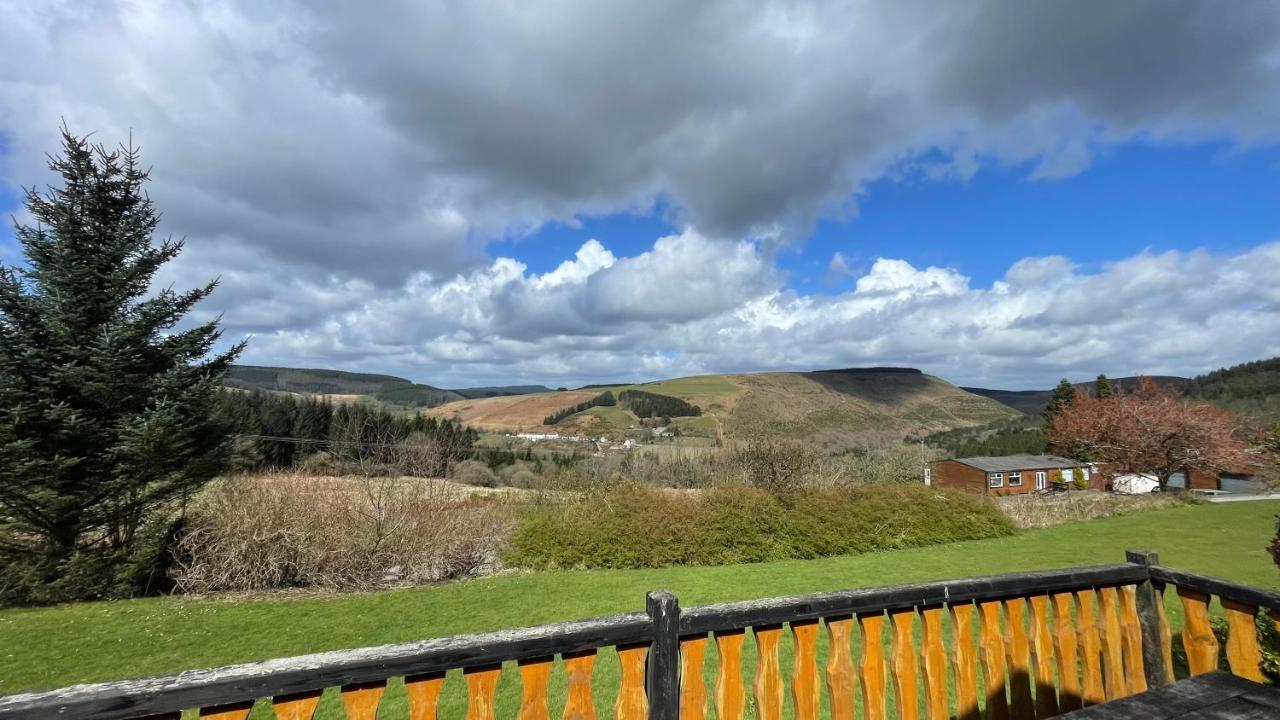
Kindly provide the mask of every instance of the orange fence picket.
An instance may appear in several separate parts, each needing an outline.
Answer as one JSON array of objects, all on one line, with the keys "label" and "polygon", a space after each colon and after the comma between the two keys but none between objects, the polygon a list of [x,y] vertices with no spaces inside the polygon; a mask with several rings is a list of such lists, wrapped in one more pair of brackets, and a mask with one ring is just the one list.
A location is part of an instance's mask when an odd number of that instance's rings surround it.
[{"label": "orange fence picket", "polygon": [[742,720],[745,709],[745,690],[742,678],[741,652],[745,633],[741,630],[735,630],[715,633],[718,653],[718,664],[715,691],[715,704],[717,712],[717,720]]},{"label": "orange fence picket", "polygon": [[919,720],[918,668],[920,659],[915,648],[913,638],[913,630],[915,615],[914,609],[891,611],[892,636],[891,647],[892,660],[891,664],[894,687],[895,703],[899,720]]},{"label": "orange fence picket", "polygon": [[958,720],[977,720],[980,714],[977,691],[977,655],[973,638],[973,623],[974,607],[972,603],[950,604],[952,620],[953,644],[953,665],[955,678],[956,716]]},{"label": "orange fence picket", "polygon": [[818,720],[821,686],[817,670],[817,639],[819,627],[817,620],[790,623],[794,641],[795,653],[791,683],[794,711],[796,720]]},{"label": "orange fence picket", "polygon": [[552,657],[519,662],[521,681],[521,702],[517,720],[549,720],[548,685],[554,662]]},{"label": "orange fence picket", "polygon": [[948,706],[947,679],[948,666],[942,627],[942,607],[934,606],[921,610],[922,624],[921,639],[925,689],[925,720],[948,720],[949,716]]},{"label": "orange fence picket", "polygon": [[680,694],[680,720],[705,720],[708,696],[703,675],[703,665],[708,641],[706,635],[684,639],[681,643],[681,664],[682,680]]},{"label": "orange fence picket", "polygon": [[464,676],[468,692],[468,704],[466,716],[466,720],[495,720],[496,715],[495,700],[496,689],[501,670],[501,666],[491,666],[478,668],[469,668],[464,671]]},{"label": "orange fence picket", "polygon": [[591,680],[597,653],[592,650],[565,656],[564,662],[568,677],[568,696],[563,715],[563,720],[595,720],[596,714],[592,697]]},{"label": "orange fence picket", "polygon": [[1190,674],[1195,675],[1211,672],[1218,669],[1219,657],[1219,645],[1211,627],[1208,610],[1209,596],[1194,590],[1178,588],[1178,594],[1184,609],[1183,643],[1187,655]]},{"label": "orange fence picket", "polygon": [[1059,712],[1065,713],[1082,707],[1082,694],[1079,667],[1079,640],[1072,618],[1072,612],[1076,603],[1072,593],[1065,592],[1053,595],[1052,599],[1054,610],[1054,648],[1057,659],[1058,683],[1059,694],[1058,701]]},{"label": "orange fence picket", "polygon": [[1148,690],[1144,669],[1141,629],[1137,606],[1137,586],[1130,585],[1119,588],[1120,598],[1120,621],[1124,660],[1124,672],[1128,685],[1128,694],[1134,694]]},{"label": "orange fence picket", "polygon": [[621,679],[619,690],[614,704],[615,720],[646,720],[648,713],[648,707],[645,688],[645,661],[648,650],[648,645],[618,647]]},{"label": "orange fence picket", "polygon": [[828,661],[826,667],[826,679],[828,690],[831,720],[853,720],[855,708],[856,680],[851,654],[851,645],[853,621],[851,617],[846,616],[835,618],[827,618],[825,622],[828,634]]},{"label": "orange fence picket", "polygon": [[1232,601],[1224,598],[1222,604],[1228,623],[1227,658],[1233,674],[1258,682],[1264,682],[1264,677],[1261,671],[1262,653],[1258,640],[1256,624],[1257,608]]},{"label": "orange fence picket", "polygon": [[1054,677],[1054,644],[1049,622],[1049,598],[1045,595],[1035,595],[1030,598],[1032,613],[1032,622],[1031,650],[1033,659],[1036,717],[1046,718],[1059,714]]},{"label": "orange fence picket", "polygon": [[346,686],[341,689],[342,698],[347,720],[376,720],[378,712],[378,707],[385,689],[385,682]]},{"label": "orange fence picket", "polygon": [[[435,720],[438,700],[445,678],[443,672],[428,675],[410,676],[405,679],[405,688],[408,699],[410,720]],[[522,715],[521,720],[545,720],[545,718],[526,718]]]},{"label": "orange fence picket", "polygon": [[1082,700],[1084,705],[1093,705],[1105,701],[1106,697],[1103,681],[1101,658],[1101,644],[1098,627],[1097,594],[1093,589],[1076,591],[1078,640],[1083,678]]},{"label": "orange fence picket", "polygon": [[981,621],[982,652],[981,656],[986,688],[986,720],[1008,720],[1010,716],[1007,695],[1006,664],[1003,632],[1001,626],[1001,614],[1002,604],[999,600],[983,601],[978,604]]},{"label": "orange fence picket", "polygon": [[273,706],[277,720],[311,720],[320,700],[320,692],[313,692],[281,697],[273,699]]},{"label": "orange fence picket", "polygon": [[1005,601],[1006,621],[1007,656],[1011,702],[1010,703],[1010,716],[1015,720],[1034,720],[1034,708],[1031,690],[1031,651],[1026,629],[1026,612],[1027,602],[1025,598],[1017,597]]},{"label": "orange fence picket", "polygon": [[757,651],[756,672],[753,685],[754,697],[756,704],[756,720],[780,720],[784,698],[784,690],[778,654],[778,646],[782,628],[777,625],[753,628]]},{"label": "orange fence picket", "polygon": [[883,641],[884,613],[871,613],[858,615],[862,641],[862,657],[859,669],[862,691],[864,715],[865,720],[883,720],[887,717],[886,676],[886,666]]}]

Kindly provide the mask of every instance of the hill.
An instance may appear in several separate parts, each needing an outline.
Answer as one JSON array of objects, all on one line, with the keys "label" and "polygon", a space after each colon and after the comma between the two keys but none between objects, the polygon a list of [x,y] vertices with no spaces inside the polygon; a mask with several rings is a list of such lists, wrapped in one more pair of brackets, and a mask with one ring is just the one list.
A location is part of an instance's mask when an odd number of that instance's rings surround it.
[{"label": "hill", "polygon": [[337,396],[348,398],[366,397],[384,403],[405,407],[431,407],[462,399],[505,396],[551,391],[547,387],[539,385],[495,386],[467,388],[452,390],[416,383],[402,377],[324,369],[307,369],[244,365],[237,365],[232,368],[224,382],[226,386],[242,390],[268,392],[284,392],[312,395]]},{"label": "hill", "polygon": [[1224,408],[1269,424],[1280,422],[1280,357],[1246,363],[1200,375],[1188,382],[1186,389],[1188,396],[1207,401]]},{"label": "hill", "polygon": [[346,395],[374,395],[387,385],[414,385],[411,381],[396,376],[349,372],[336,370],[237,365],[232,367],[225,380],[226,386],[244,390],[289,392],[303,394]]},{"label": "hill", "polygon": [[[965,391],[995,400],[1026,415],[1037,416],[1042,413],[1052,394],[1052,389],[1042,390],[1027,390],[1017,391],[969,387],[962,387]],[[1150,376],[1156,383],[1184,391],[1191,381],[1184,377],[1172,376]],[[1112,386],[1123,392],[1136,388],[1138,376],[1110,379]],[[1075,387],[1092,394],[1096,388],[1096,381],[1074,383]]]},{"label": "hill", "polygon": [[[961,427],[974,426],[1017,415],[993,400],[966,392],[938,378],[907,368],[859,368],[827,371],[696,376],[632,385],[594,387],[588,390],[564,391],[521,396],[454,401],[429,410],[429,414],[456,418],[468,425],[490,431],[549,431],[541,422],[550,414],[589,400],[605,388],[618,393],[629,388],[678,398],[699,407],[703,417],[677,421],[676,425],[695,433],[730,441],[765,436],[804,439],[835,447],[863,442],[872,437],[895,440]],[[555,429],[584,432],[617,431],[627,416],[622,412],[596,408],[562,420]]]}]

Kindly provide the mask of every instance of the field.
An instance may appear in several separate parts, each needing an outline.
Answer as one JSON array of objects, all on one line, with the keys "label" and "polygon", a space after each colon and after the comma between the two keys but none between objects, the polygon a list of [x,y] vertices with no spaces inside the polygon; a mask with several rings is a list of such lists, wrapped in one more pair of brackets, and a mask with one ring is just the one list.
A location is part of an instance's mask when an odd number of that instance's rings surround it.
[{"label": "field", "polygon": [[[1280,588],[1280,573],[1263,549],[1272,535],[1280,501],[1185,507],[1029,531],[1014,537],[868,555],[735,566],[633,571],[562,572],[508,575],[429,588],[328,597],[215,598],[211,599],[165,598],[5,611],[0,616],[0,693],[152,674],[288,655],[533,624],[643,609],[646,590],[662,587],[675,591],[685,606],[730,600],[1024,570],[1122,561],[1124,548],[1147,548],[1158,551],[1164,564],[1270,588]],[[616,681],[616,661],[603,652],[595,674],[601,717],[608,716],[609,689]],[[514,672],[504,672],[500,688],[500,716],[513,716],[520,688]],[[459,717],[466,705],[461,678],[450,678],[442,704],[443,715]],[[1179,628],[1182,614],[1172,592],[1166,598],[1171,624]],[[384,705],[395,712],[403,709],[403,693],[393,686]],[[321,717],[340,717],[337,697],[328,697]],[[563,687],[558,687],[552,703],[563,701]],[[784,652],[783,669],[787,674],[790,660]]]}]

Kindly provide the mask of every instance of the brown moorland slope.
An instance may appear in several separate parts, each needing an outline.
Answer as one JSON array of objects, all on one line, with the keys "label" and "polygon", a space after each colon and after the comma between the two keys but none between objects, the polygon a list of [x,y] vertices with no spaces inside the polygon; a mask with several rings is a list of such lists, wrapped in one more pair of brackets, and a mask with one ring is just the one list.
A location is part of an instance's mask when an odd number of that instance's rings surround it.
[{"label": "brown moorland slope", "polygon": [[[648,384],[611,388],[616,394],[627,387],[678,397],[699,406],[707,418],[714,419],[721,438],[729,441],[768,437],[803,439],[836,446],[876,438],[895,440],[944,430],[983,424],[1016,415],[1015,411],[991,399],[968,393],[938,378],[908,369],[875,368],[826,371],[704,376],[666,380]],[[449,403],[427,411],[435,416],[452,417],[480,429],[495,431],[550,431],[541,420],[556,411],[588,400],[606,388],[591,389],[512,397],[489,398]],[[572,417],[554,428],[562,432],[598,431],[600,423],[574,422]]]}]

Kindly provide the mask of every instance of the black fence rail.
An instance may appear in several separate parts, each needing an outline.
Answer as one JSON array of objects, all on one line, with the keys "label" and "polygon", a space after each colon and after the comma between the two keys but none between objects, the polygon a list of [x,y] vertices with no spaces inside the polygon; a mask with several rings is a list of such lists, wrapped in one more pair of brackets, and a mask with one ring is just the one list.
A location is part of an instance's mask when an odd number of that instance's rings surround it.
[{"label": "black fence rail", "polygon": [[[1231,632],[1226,652],[1233,673],[1260,679],[1261,654],[1254,629],[1258,608],[1280,611],[1280,594],[1160,567],[1153,553],[1130,552],[1125,563],[860,589],[703,606],[682,610],[673,594],[658,590],[647,595],[645,612],[573,622],[294,657],[151,678],[75,686],[47,692],[0,697],[0,720],[176,718],[185,710],[220,720],[244,720],[254,703],[267,698],[280,718],[310,719],[324,689],[339,688],[348,719],[374,720],[388,679],[403,677],[411,719],[434,720],[446,671],[461,670],[468,692],[467,720],[493,720],[498,677],[504,663],[517,665],[521,683],[520,719],[549,719],[548,689],[553,672],[562,667],[568,692],[562,715],[567,720],[595,719],[592,679],[598,650],[616,647],[620,679],[612,704],[617,720],[706,720],[713,705],[717,720],[742,720],[750,708],[758,720],[780,720],[788,685],[795,720],[817,720],[822,707],[832,720],[864,718],[975,718],[1043,718],[1164,685],[1173,679],[1172,638],[1161,601],[1166,586],[1175,586],[1189,617],[1183,635],[1192,674],[1218,668],[1218,646],[1208,616],[1208,596],[1221,597]],[[749,684],[743,679],[743,651],[748,632],[754,644],[755,672]],[[790,676],[784,679],[778,655],[786,627],[793,656]],[[712,689],[704,681],[703,661],[714,642],[716,662]],[[818,633],[825,628],[828,642],[821,673]]]}]

